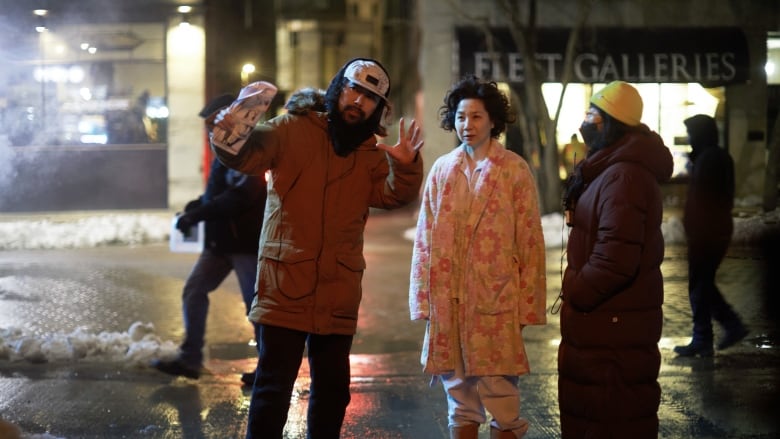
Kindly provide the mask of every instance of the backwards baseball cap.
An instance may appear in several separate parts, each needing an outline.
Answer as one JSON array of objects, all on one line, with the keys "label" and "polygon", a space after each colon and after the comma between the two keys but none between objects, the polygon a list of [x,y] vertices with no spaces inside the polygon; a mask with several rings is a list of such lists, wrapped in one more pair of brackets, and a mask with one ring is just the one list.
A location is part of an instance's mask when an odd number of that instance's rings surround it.
[{"label": "backwards baseball cap", "polygon": [[390,84],[388,76],[385,70],[376,62],[364,59],[358,59],[351,62],[344,71],[344,77],[354,83],[368,90],[385,100],[387,100]]},{"label": "backwards baseball cap", "polygon": [[590,103],[596,106],[614,118],[630,126],[636,126],[640,124],[643,110],[643,102],[636,88],[625,82],[621,81],[613,81],[608,84],[591,97]]}]

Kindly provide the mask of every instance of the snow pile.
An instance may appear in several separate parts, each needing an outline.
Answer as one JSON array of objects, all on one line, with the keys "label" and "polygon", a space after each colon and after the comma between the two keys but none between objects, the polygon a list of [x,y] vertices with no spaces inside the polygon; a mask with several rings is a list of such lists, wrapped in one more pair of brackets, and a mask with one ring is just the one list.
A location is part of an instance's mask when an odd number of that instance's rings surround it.
[{"label": "snow pile", "polygon": [[41,335],[31,334],[20,328],[0,328],[0,360],[14,361],[26,361],[34,363],[83,361],[88,362],[119,362],[132,366],[147,365],[152,359],[159,358],[167,359],[175,357],[177,353],[177,346],[171,341],[163,341],[155,333],[153,323],[134,322],[126,332],[109,332],[91,333],[80,327],[69,334],[59,333]]},{"label": "snow pile", "polygon": [[129,214],[115,214],[93,215],[69,221],[53,221],[48,219],[36,220],[16,220],[0,222],[0,250],[41,249],[95,247],[103,245],[135,245],[168,240],[171,221],[170,217],[150,214]]},{"label": "snow pile", "polygon": [[734,223],[734,232],[732,236],[732,243],[736,244],[752,246],[761,244],[769,233],[774,233],[776,237],[780,230],[780,207],[771,212],[735,218]]},{"label": "snow pile", "polygon": [[550,214],[542,216],[542,226],[546,248],[559,248],[565,246],[568,241],[569,228],[565,226],[563,214],[555,213],[554,214]]},{"label": "snow pile", "polygon": [[[734,229],[731,241],[732,245],[741,246],[758,246],[771,233],[780,234],[780,207],[771,212],[746,214],[740,212],[734,219]],[[563,228],[563,217],[559,214],[550,214],[542,217],[542,224],[547,248],[553,248],[566,245],[569,231],[568,227]],[[660,225],[666,245],[685,244],[685,234],[681,217],[671,215]]]},{"label": "snow pile", "polygon": [[681,244],[685,242],[685,236],[681,218],[674,216],[669,216],[661,225],[662,234],[664,237],[664,241],[666,245],[675,244]]}]

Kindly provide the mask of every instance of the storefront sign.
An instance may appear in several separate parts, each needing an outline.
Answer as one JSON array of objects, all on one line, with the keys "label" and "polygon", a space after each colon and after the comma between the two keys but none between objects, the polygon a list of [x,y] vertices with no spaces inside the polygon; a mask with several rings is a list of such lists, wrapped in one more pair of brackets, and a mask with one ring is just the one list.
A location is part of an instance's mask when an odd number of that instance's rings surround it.
[{"label": "storefront sign", "polygon": [[[570,82],[591,83],[603,83],[618,79],[636,83],[680,83],[697,82],[709,87],[746,82],[749,77],[749,58],[746,37],[740,28],[662,28],[640,29],[614,28],[593,28],[580,31],[574,53]],[[492,53],[481,28],[456,28],[460,74],[474,73],[478,76],[513,83],[523,83],[526,76],[525,61],[518,51],[510,31],[504,28],[492,28]],[[543,82],[561,82],[563,77],[565,50],[571,29],[538,29],[533,57],[540,68]]]}]

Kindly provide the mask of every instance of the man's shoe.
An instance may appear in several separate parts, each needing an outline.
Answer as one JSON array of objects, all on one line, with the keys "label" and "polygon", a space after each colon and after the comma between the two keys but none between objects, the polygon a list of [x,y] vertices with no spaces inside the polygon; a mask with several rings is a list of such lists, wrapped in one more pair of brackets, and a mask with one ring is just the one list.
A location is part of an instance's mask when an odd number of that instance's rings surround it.
[{"label": "man's shoe", "polygon": [[732,346],[742,340],[747,336],[749,332],[744,326],[740,326],[738,329],[727,331],[718,343],[717,348],[719,350],[723,350],[728,348]]},{"label": "man's shoe", "polygon": [[692,343],[687,345],[677,346],[674,348],[674,352],[683,357],[691,357],[695,356],[706,357],[712,357],[714,353],[713,348],[711,344],[690,342]]},{"label": "man's shoe", "polygon": [[256,369],[255,371],[242,373],[241,376],[241,382],[245,385],[249,386],[253,386],[255,381]]},{"label": "man's shoe", "polygon": [[178,376],[182,376],[193,379],[198,379],[200,375],[200,371],[199,368],[193,368],[183,363],[180,359],[176,359],[168,361],[165,361],[158,359],[152,361],[151,366],[160,371],[170,375]]}]

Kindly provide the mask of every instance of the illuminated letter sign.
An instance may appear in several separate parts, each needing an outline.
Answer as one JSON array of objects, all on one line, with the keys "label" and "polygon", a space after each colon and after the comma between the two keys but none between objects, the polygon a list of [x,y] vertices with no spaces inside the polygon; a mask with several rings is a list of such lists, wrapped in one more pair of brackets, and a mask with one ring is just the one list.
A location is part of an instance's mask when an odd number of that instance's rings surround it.
[{"label": "illuminated letter sign", "polygon": [[[712,28],[654,28],[650,29],[632,28],[593,28],[580,31],[571,68],[570,82],[592,83],[599,82],[603,83],[618,79],[636,83],[678,83],[697,82],[709,87],[748,81],[750,65],[746,38],[742,29],[730,27]],[[527,76],[526,61],[516,49],[510,33],[506,28],[491,28],[494,40],[495,53],[488,52],[483,31],[472,27],[456,28],[460,75],[469,73],[495,80],[521,84]],[[560,82],[563,76],[565,49],[570,29],[545,28],[537,31],[536,38],[537,44],[533,57],[544,82]]]}]

